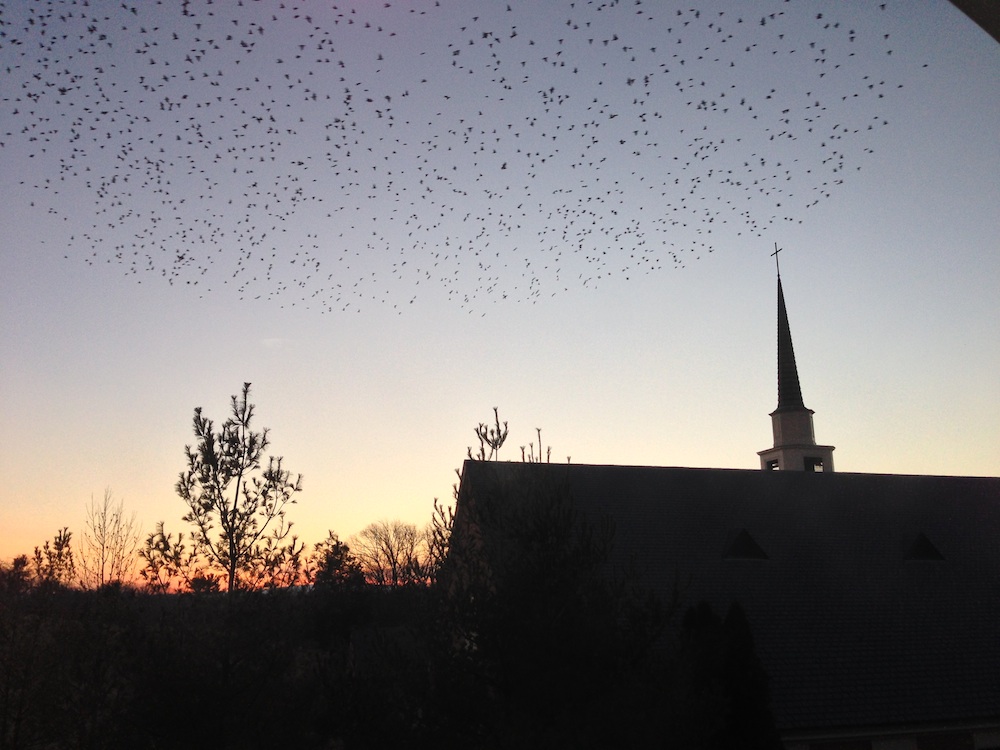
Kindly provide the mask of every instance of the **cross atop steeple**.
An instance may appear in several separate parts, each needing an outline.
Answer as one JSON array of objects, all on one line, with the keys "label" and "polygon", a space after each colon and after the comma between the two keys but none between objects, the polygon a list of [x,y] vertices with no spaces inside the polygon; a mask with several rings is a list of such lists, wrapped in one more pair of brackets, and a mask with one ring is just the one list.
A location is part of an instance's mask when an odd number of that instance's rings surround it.
[{"label": "cross atop steeple", "polygon": [[821,471],[833,471],[832,446],[816,446],[812,419],[813,411],[805,407],[802,397],[778,263],[778,255],[781,251],[775,243],[774,257],[776,262],[778,315],[777,326],[777,370],[778,406],[771,414],[774,448],[759,452],[762,469]]},{"label": "cross atop steeple", "polygon": [[779,248],[775,242],[775,251],[770,255],[775,257],[776,267],[777,276],[780,284],[780,268],[778,255],[783,250]]}]

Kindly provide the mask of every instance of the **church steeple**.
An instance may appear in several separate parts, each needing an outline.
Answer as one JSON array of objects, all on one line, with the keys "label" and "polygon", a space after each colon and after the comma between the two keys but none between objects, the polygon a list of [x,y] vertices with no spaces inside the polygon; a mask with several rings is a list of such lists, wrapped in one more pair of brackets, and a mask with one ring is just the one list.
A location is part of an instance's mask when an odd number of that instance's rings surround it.
[{"label": "church steeple", "polygon": [[[759,453],[762,470],[833,471],[833,446],[818,446],[815,441],[812,416],[814,412],[806,407],[803,402],[780,275],[778,267],[777,281],[778,320],[777,325],[777,365],[778,406],[771,414],[774,447]],[[776,263],[779,250],[776,245],[775,253]]]},{"label": "church steeple", "polygon": [[781,281],[779,273],[777,281],[778,312],[777,349],[778,375],[778,401],[777,410],[805,409],[802,397],[785,303]]}]

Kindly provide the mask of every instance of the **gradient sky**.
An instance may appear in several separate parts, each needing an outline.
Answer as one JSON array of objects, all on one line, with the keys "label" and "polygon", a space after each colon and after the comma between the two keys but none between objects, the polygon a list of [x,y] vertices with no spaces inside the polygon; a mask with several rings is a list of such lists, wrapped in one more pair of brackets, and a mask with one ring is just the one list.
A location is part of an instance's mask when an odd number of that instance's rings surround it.
[{"label": "gradient sky", "polygon": [[0,177],[3,181],[0,371],[0,560],[33,549],[63,526],[82,533],[86,504],[110,488],[150,531],[157,520],[182,531],[183,503],[173,492],[196,405],[219,423],[245,380],[277,454],[305,481],[290,520],[309,544],[333,530],[345,538],[379,518],[429,521],[434,497],[450,502],[454,473],[495,405],[511,431],[500,458],[517,459],[539,429],[556,462],[757,468],[757,451],[771,447],[769,412],[775,407],[775,242],[782,248],[782,276],[805,403],[814,410],[817,441],[833,445],[839,472],[1000,475],[1000,46],[946,1],[826,2],[695,3],[485,2],[201,2],[134,5],[93,1],[0,4]]}]

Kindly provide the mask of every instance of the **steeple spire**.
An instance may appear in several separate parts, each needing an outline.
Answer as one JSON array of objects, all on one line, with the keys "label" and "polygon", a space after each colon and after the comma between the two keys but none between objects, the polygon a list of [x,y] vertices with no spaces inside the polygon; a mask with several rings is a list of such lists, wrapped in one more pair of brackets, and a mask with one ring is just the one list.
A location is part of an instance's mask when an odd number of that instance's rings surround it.
[{"label": "steeple spire", "polygon": [[777,364],[778,406],[771,414],[774,448],[759,452],[761,468],[766,470],[833,471],[832,446],[819,446],[815,441],[812,416],[814,412],[806,407],[803,402],[778,263],[779,248],[775,245],[774,256],[776,260],[778,316],[777,327]]},{"label": "steeple spire", "polygon": [[777,280],[778,316],[777,341],[778,385],[778,411],[794,409],[806,409],[803,402],[783,292],[780,275]]}]

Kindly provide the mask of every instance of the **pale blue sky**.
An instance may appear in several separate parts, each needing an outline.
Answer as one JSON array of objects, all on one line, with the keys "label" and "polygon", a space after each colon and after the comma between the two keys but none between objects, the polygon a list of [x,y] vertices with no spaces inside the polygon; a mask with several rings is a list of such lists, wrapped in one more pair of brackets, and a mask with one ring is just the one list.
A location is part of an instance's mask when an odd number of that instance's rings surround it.
[{"label": "pale blue sky", "polygon": [[[1000,46],[946,2],[761,4],[775,19],[730,27],[740,3],[703,3],[700,16],[646,3],[648,19],[555,2],[543,18],[530,5],[446,2],[391,7],[347,2],[343,17],[306,3],[335,50],[332,63],[285,72],[301,34],[291,6],[239,65],[212,49],[196,70],[223,74],[158,92],[183,104],[175,111],[149,103],[137,78],[175,57],[172,34],[190,41],[193,22],[144,6],[120,20],[120,3],[91,4],[132,32],[113,53],[114,75],[93,75],[96,61],[63,46],[47,70],[31,48],[0,40],[0,61],[21,66],[1,83],[2,260],[0,560],[31,549],[64,525],[80,532],[86,503],[109,486],[150,530],[157,519],[180,531],[183,505],[173,492],[195,405],[222,422],[230,395],[250,380],[261,424],[272,428],[273,451],[305,478],[292,518],[310,544],[332,529],[344,537],[381,518],[428,521],[434,496],[447,500],[474,427],[498,406],[512,433],[500,457],[516,459],[540,426],[554,461],[757,468],[757,451],[771,446],[769,412],[776,406],[774,242],[782,246],[782,275],[806,406],[814,408],[817,440],[834,445],[838,471],[997,475],[1000,469]],[[333,142],[323,108],[300,93],[341,94],[331,69],[362,99],[391,95],[397,122],[359,104]],[[262,2],[248,10],[217,2],[202,37],[248,27],[247,13],[280,14],[277,3]],[[254,115],[266,96],[278,103],[277,133],[236,138],[239,107]],[[98,91],[112,92],[133,132],[99,142]],[[81,87],[66,100],[17,101],[34,73]],[[230,146],[261,148],[273,139],[281,157],[251,178]],[[770,194],[746,186],[770,174],[744,165],[752,155],[785,165]],[[733,103],[728,114],[698,108],[727,94],[757,103],[760,121]],[[190,103],[210,101],[220,89],[232,100],[222,119]],[[178,146],[177,133],[196,125],[208,145]],[[638,69],[655,75],[646,104],[638,104]],[[729,69],[724,56],[755,41],[762,46]],[[18,30],[25,6],[6,2],[1,13]],[[581,137],[595,98],[604,118]],[[878,127],[855,134],[832,127],[870,121]],[[159,190],[143,167],[162,157]],[[806,90],[821,97],[825,110],[802,108]],[[507,44],[483,48],[484,27]],[[828,138],[804,135],[809,117]],[[673,49],[693,50],[680,69]],[[565,25],[566,19],[592,24],[586,32]],[[575,59],[578,75],[554,66]],[[698,152],[696,137],[720,148]],[[825,161],[836,150],[844,170]],[[260,248],[241,267],[240,252]],[[135,53],[151,38],[156,52]]]}]

